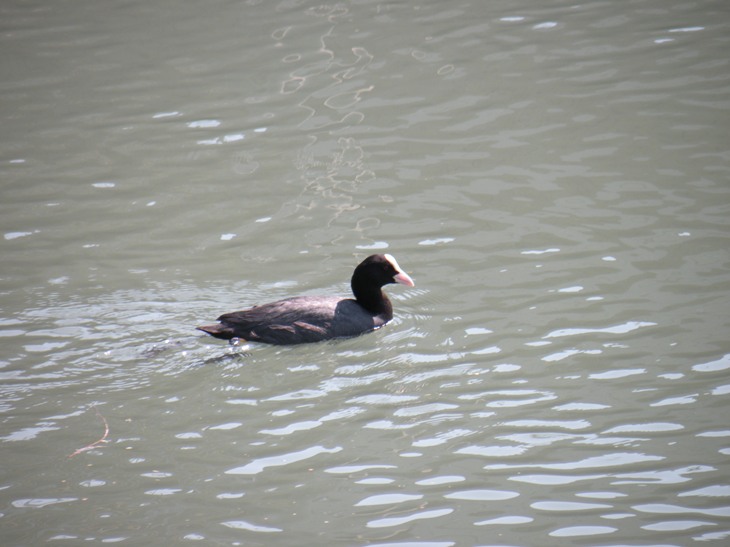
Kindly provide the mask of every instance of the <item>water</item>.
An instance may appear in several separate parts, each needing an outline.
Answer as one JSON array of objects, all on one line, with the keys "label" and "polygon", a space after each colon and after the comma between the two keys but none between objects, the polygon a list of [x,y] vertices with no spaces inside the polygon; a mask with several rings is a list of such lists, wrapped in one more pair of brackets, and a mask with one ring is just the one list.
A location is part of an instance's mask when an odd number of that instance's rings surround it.
[{"label": "water", "polygon": [[[628,3],[430,2],[377,3],[243,2],[191,3],[6,2],[1,9],[0,228],[0,410],[0,529],[3,545],[76,544],[349,545],[725,545],[730,537],[729,437],[726,416],[730,384],[729,299],[730,153],[728,147],[730,14],[721,2],[667,2]],[[390,287],[396,319],[384,329],[356,339],[300,347],[228,346],[192,330],[226,311],[295,294],[345,293],[352,268],[365,255],[380,251],[392,253],[416,281],[416,288]]]}]

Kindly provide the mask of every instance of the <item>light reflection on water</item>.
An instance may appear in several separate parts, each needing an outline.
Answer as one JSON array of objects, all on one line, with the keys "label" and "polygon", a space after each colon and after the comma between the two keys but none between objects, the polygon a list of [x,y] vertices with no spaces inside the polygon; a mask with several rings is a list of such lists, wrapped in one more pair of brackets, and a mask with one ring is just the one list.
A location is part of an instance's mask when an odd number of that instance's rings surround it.
[{"label": "light reflection on water", "polygon": [[[440,523],[465,510],[472,514],[471,524],[481,529],[524,526],[555,520],[548,537],[577,538],[620,534],[626,521],[640,520],[639,529],[647,532],[701,532],[728,516],[722,503],[711,508],[671,503],[640,503],[630,488],[684,486],[673,494],[678,498],[720,500],[729,496],[723,483],[695,482],[696,478],[718,474],[716,465],[672,466],[672,446],[691,440],[693,453],[699,440],[724,440],[728,435],[717,429],[707,430],[651,413],[649,409],[687,407],[724,393],[721,386],[688,394],[658,395],[656,383],[634,384],[634,378],[654,374],[647,368],[609,370],[589,373],[575,369],[567,383],[552,385],[527,360],[521,365],[500,362],[501,352],[486,351],[472,339],[495,334],[485,327],[464,327],[461,344],[450,345],[448,352],[426,351],[418,337],[407,337],[412,299],[402,299],[399,322],[367,337],[328,344],[300,349],[253,346],[237,348],[189,335],[185,325],[174,327],[160,340],[156,322],[173,324],[180,311],[196,316],[224,295],[201,293],[201,303],[159,306],[181,288],[159,288],[148,293],[119,293],[85,305],[67,305],[30,311],[10,327],[22,333],[18,350],[44,359],[37,370],[6,370],[3,391],[8,396],[3,441],[14,444],[41,441],[49,435],[66,447],[64,457],[97,438],[100,427],[88,411],[93,403],[111,421],[112,435],[109,441],[74,459],[101,460],[129,452],[127,466],[136,467],[141,496],[159,499],[198,494],[177,469],[192,468],[201,459],[217,472],[200,477],[213,484],[204,489],[220,503],[247,501],[259,487],[237,481],[240,476],[265,481],[270,499],[248,519],[222,517],[219,522],[223,527],[255,534],[287,534],[291,529],[281,520],[271,521],[281,495],[297,499],[297,487],[313,493],[329,490],[332,476],[350,483],[336,507],[326,502],[327,519],[360,520],[367,530],[394,530],[432,521]],[[543,339],[612,336],[608,349],[633,350],[636,333],[657,323],[629,321],[592,328],[563,328],[549,331]],[[102,469],[78,474],[77,489],[100,492],[114,500],[116,472]],[[83,502],[85,495],[16,497],[9,502],[13,509],[38,510]],[[76,407],[41,404],[47,410],[27,426],[42,389],[64,399],[75,392]],[[715,374],[726,369],[726,356],[688,366],[685,374]],[[618,383],[599,392],[584,392],[582,381]],[[120,421],[147,423],[130,429],[131,436],[119,433]],[[595,519],[592,524],[559,525],[563,513],[579,523]],[[645,403],[632,399],[631,392],[653,394]],[[139,407],[135,417],[125,417],[131,405]],[[378,508],[378,515],[360,513],[365,508]],[[171,383],[172,391],[160,390],[160,382]],[[616,407],[618,397],[633,410]],[[151,428],[158,439],[139,432]],[[358,435],[341,436],[342,427]],[[136,340],[120,335],[137,331]],[[76,445],[66,442],[72,430]],[[601,358],[601,351],[585,357]]]},{"label": "light reflection on water", "polygon": [[[612,4],[559,5],[431,3],[382,5],[222,4],[214,10],[175,6],[170,27],[157,24],[161,6],[115,6],[117,17],[83,2],[84,18],[68,5],[30,12],[19,6],[4,6],[6,51],[33,52],[8,66],[0,157],[3,188],[0,344],[0,445],[5,465],[0,484],[0,523],[7,544],[194,541],[230,544],[429,546],[501,544],[538,545],[559,541],[617,544],[727,542],[730,492],[727,482],[728,431],[723,413],[730,390],[727,299],[728,159],[726,149],[727,31],[711,2],[689,3],[678,11],[652,1],[618,14]],[[300,293],[347,292],[348,270],[358,257],[380,250],[393,252],[417,282],[415,289],[389,289],[397,315],[391,325],[361,338],[295,348],[232,346],[195,334],[192,327],[224,311]]]}]

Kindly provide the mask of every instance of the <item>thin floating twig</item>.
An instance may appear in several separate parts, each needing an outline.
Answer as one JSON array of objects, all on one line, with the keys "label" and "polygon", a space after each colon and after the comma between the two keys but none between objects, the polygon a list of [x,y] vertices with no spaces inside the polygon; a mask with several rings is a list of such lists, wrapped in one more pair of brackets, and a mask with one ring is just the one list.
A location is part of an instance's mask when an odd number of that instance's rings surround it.
[{"label": "thin floating twig", "polygon": [[97,415],[104,425],[104,432],[102,437],[98,440],[84,447],[78,449],[67,457],[71,458],[79,454],[97,447],[101,444],[107,442],[107,438],[109,434],[109,426],[107,421],[103,415],[101,414],[96,406],[93,407]]}]

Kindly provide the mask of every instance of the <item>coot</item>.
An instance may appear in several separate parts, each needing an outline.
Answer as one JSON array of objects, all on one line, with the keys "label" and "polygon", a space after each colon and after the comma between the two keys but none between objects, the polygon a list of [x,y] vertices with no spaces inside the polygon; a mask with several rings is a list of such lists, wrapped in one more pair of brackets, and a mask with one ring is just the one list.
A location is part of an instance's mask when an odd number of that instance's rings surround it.
[{"label": "coot", "polygon": [[391,302],[381,289],[385,284],[398,283],[412,287],[414,282],[399,266],[395,258],[388,254],[376,254],[368,257],[355,268],[351,281],[351,286],[355,299],[344,299],[332,296],[303,296],[286,299],[240,311],[224,314],[217,319],[218,324],[196,327],[217,338],[225,339],[238,338],[252,341],[284,345],[316,342],[328,339],[356,336],[380,327],[392,319],[393,315]]}]

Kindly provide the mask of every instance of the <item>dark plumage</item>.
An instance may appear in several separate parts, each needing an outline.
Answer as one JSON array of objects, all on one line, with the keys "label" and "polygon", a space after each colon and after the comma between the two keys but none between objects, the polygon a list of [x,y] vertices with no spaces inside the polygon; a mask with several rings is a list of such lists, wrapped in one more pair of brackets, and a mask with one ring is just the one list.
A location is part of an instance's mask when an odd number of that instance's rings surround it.
[{"label": "dark plumage", "polygon": [[241,311],[224,314],[217,319],[218,324],[196,327],[217,338],[226,339],[236,338],[272,344],[293,344],[317,342],[328,339],[356,336],[383,326],[393,318],[392,304],[381,288],[386,284],[398,283],[414,287],[412,279],[401,270],[396,260],[389,254],[370,256],[356,267],[351,280],[351,286],[355,299],[344,299],[332,296],[301,296],[282,300]]}]

